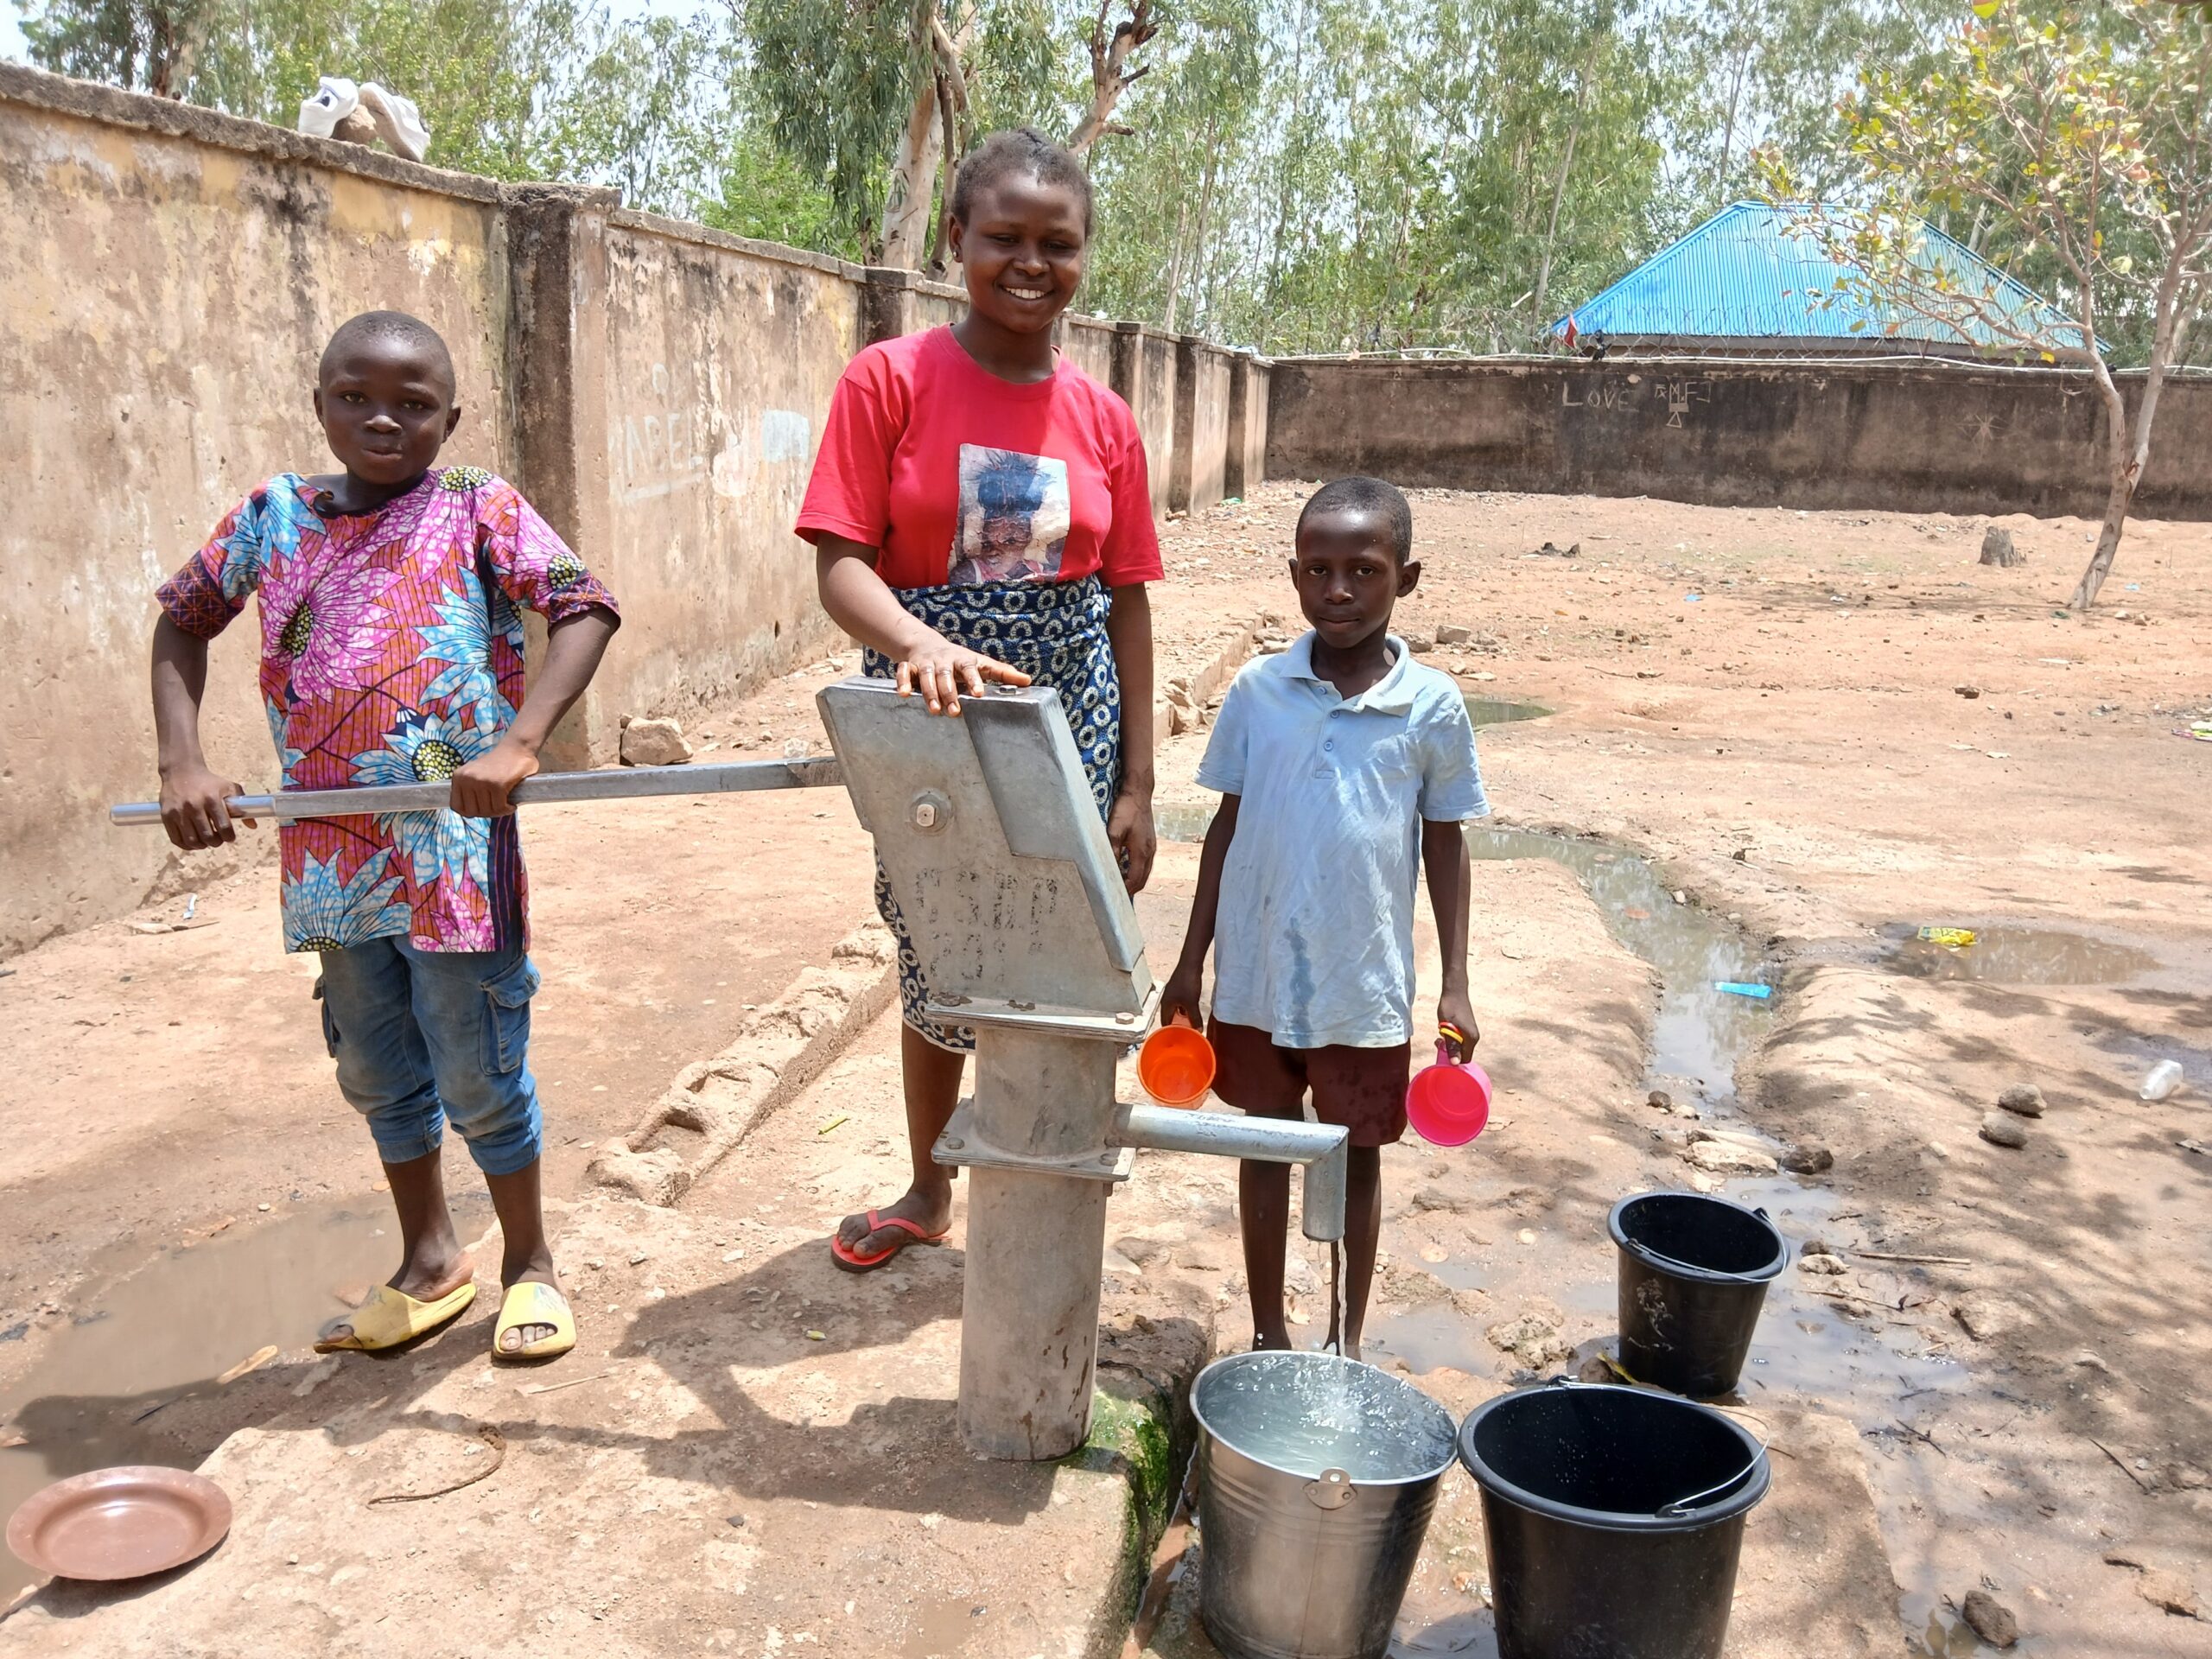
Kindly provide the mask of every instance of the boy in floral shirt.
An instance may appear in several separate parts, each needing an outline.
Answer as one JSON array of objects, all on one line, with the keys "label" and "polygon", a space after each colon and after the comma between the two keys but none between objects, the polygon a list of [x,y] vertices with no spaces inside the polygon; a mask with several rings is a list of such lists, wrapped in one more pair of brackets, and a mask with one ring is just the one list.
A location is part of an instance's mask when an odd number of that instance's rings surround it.
[{"label": "boy in floral shirt", "polygon": [[[207,544],[161,588],[152,656],[163,822],[175,845],[196,849],[235,839],[226,800],[245,791],[208,768],[198,736],[209,641],[259,594],[262,691],[287,791],[450,780],[448,810],[300,821],[279,826],[285,948],[321,952],[322,1025],[342,1094],[368,1121],[398,1214],[404,1261],[364,1306],[323,1331],[320,1349],[372,1351],[405,1343],[459,1314],[474,1300],[474,1269],[455,1236],[442,1189],[440,1147],[449,1118],[486,1178],[505,1243],[494,1354],[505,1358],[549,1358],[574,1346],[574,1316],[559,1288],[539,1203],[541,1114],[525,1053],[537,972],[528,958],[524,874],[509,791],[537,770],[537,750],[590,680],[619,622],[614,599],[512,486],[480,467],[433,466],[461,416],[449,353],[434,329],[399,312],[369,312],[342,325],[322,355],[314,404],[342,474],[272,477],[226,517]],[[546,658],[524,697],[521,605],[542,613],[550,626]]]}]

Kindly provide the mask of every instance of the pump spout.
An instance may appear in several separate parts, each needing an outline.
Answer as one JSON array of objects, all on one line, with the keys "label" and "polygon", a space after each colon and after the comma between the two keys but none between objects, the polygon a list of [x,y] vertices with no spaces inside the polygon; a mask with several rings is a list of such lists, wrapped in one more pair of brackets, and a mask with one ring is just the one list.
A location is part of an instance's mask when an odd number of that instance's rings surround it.
[{"label": "pump spout", "polygon": [[1302,1231],[1306,1237],[1327,1243],[1344,1236],[1349,1131],[1339,1126],[1119,1103],[1116,1109],[1113,1135],[1116,1145],[1155,1150],[1193,1153],[1306,1166]]}]

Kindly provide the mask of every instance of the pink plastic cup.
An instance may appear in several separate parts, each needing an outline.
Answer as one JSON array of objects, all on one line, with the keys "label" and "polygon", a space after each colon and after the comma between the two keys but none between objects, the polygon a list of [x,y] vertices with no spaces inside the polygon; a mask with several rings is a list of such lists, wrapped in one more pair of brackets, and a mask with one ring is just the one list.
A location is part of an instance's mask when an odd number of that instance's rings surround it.
[{"label": "pink plastic cup", "polygon": [[1492,1090],[1491,1080],[1480,1065],[1452,1061],[1449,1042],[1439,1040],[1436,1062],[1415,1075],[1409,1086],[1406,1106],[1410,1124],[1427,1142],[1446,1147],[1464,1145],[1479,1135],[1488,1122]]}]

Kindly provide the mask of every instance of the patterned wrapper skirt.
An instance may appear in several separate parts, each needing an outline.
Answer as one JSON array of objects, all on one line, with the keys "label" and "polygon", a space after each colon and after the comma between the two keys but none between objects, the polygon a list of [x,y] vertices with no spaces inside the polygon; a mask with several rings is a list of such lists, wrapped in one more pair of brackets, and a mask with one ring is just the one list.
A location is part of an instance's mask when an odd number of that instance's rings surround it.
[{"label": "patterned wrapper skirt", "polygon": [[[1033,683],[1057,690],[1102,819],[1109,813],[1121,780],[1121,691],[1105,622],[1112,604],[1108,588],[1096,575],[1065,582],[1021,582],[892,590],[906,610],[952,642],[995,658],[1032,677]],[[902,1014],[905,1022],[940,1048],[972,1052],[976,1039],[971,1027],[942,1026],[927,1018],[928,988],[886,874],[879,861],[875,886],[876,906],[897,939]],[[896,662],[870,649],[864,652],[864,672],[877,677],[894,677]]]}]

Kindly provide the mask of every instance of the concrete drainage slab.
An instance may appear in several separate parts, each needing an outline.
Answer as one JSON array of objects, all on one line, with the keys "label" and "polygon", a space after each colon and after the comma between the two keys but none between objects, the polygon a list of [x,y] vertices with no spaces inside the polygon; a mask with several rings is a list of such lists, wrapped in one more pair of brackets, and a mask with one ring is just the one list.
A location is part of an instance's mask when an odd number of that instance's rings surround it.
[{"label": "concrete drainage slab", "polygon": [[756,1014],[721,1054],[685,1067],[632,1130],[607,1147],[588,1168],[594,1181],[653,1205],[671,1206],[738,1145],[759,1122],[790,1101],[889,1004],[896,994],[896,947],[887,927],[870,920],[837,943],[827,967],[807,969],[772,1006]]}]

